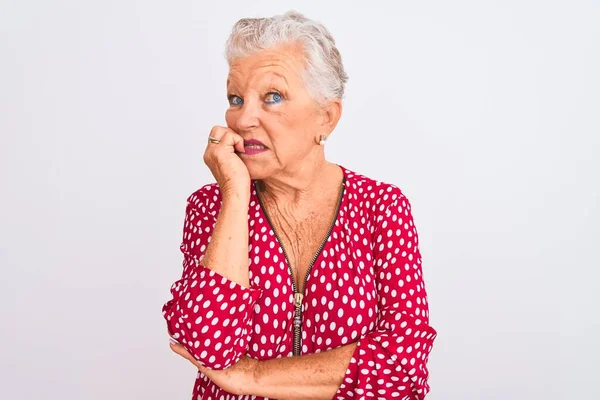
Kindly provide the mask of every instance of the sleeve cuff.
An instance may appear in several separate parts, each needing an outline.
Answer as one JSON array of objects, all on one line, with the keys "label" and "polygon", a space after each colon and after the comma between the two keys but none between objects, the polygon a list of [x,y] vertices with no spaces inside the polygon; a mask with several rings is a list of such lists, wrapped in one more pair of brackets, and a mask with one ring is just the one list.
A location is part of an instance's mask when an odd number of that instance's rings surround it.
[{"label": "sleeve cuff", "polygon": [[216,369],[226,368],[239,360],[246,353],[246,347],[253,330],[254,305],[262,294],[262,289],[256,288],[247,288],[199,264],[183,289],[182,296],[167,314],[169,325],[169,332],[173,338],[182,343],[194,358],[209,368]]}]

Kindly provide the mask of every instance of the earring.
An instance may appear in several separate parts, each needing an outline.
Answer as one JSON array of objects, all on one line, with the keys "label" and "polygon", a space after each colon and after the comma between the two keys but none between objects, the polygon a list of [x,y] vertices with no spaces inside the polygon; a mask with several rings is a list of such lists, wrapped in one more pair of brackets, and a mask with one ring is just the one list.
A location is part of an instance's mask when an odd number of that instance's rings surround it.
[{"label": "earring", "polygon": [[324,146],[327,139],[327,136],[323,135],[320,135],[320,138],[319,145]]}]

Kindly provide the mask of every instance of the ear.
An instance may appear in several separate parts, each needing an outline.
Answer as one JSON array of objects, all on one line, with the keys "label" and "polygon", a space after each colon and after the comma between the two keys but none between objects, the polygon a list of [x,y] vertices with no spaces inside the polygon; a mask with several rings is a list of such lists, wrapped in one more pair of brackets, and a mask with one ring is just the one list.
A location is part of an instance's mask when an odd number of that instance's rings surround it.
[{"label": "ear", "polygon": [[342,113],[342,104],[340,99],[336,98],[329,101],[326,105],[322,106],[321,123],[323,131],[325,135],[329,135],[333,131],[337,125]]}]

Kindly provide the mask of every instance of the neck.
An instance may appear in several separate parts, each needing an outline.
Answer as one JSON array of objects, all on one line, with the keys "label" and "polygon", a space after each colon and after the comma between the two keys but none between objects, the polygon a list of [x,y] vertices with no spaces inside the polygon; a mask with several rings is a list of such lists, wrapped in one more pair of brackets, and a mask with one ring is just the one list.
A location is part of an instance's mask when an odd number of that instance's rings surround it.
[{"label": "neck", "polygon": [[314,202],[314,200],[328,194],[332,190],[334,185],[336,191],[338,185],[341,181],[343,174],[340,168],[336,165],[323,160],[316,163],[307,163],[292,173],[285,173],[258,181],[258,188],[261,194],[265,194],[271,199],[284,204],[300,204],[306,202]]}]

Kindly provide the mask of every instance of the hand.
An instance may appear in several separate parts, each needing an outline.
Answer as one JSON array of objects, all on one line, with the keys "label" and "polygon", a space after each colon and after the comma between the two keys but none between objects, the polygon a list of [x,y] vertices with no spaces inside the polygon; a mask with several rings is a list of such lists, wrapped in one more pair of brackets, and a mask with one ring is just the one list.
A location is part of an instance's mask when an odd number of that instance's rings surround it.
[{"label": "hand", "polygon": [[247,167],[236,152],[244,153],[244,141],[242,137],[229,128],[220,126],[214,126],[210,132],[210,136],[221,141],[219,144],[209,142],[204,153],[204,161],[215,178],[224,197],[229,196],[249,196],[250,176]]},{"label": "hand", "polygon": [[196,360],[191,355],[182,344],[171,342],[170,347],[175,353],[190,361],[202,373],[218,386],[230,393],[238,395],[243,395],[252,394],[255,383],[256,382],[254,372],[259,361],[248,357],[244,357],[231,367],[223,370],[214,370],[204,367]]}]

